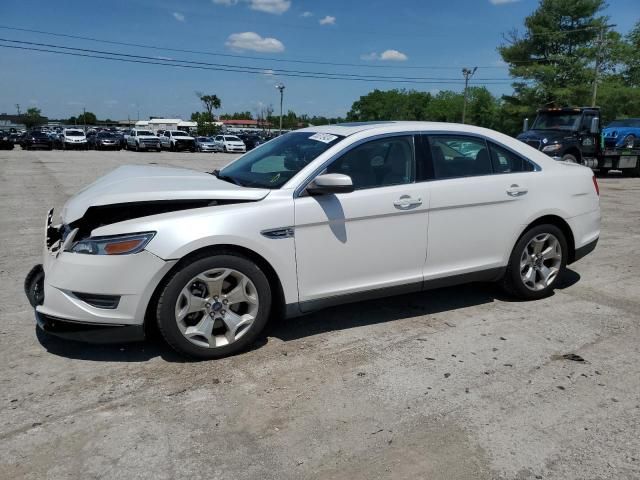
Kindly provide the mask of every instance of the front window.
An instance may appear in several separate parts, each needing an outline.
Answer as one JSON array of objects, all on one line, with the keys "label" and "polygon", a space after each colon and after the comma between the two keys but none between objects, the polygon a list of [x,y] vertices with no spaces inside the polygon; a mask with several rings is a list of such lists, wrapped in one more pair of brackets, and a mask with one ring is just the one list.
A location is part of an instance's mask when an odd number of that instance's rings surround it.
[{"label": "front window", "polygon": [[580,123],[581,115],[579,112],[575,113],[560,112],[547,112],[539,113],[532,127],[533,130],[565,130],[569,131],[578,130]]},{"label": "front window", "polygon": [[138,136],[152,136],[154,135],[153,132],[145,130],[138,130],[137,133]]},{"label": "front window", "polygon": [[296,174],[324,152],[341,141],[345,137],[334,135],[309,132],[292,132],[281,136],[251,151],[219,172],[219,176],[244,186],[274,189],[279,189]]}]

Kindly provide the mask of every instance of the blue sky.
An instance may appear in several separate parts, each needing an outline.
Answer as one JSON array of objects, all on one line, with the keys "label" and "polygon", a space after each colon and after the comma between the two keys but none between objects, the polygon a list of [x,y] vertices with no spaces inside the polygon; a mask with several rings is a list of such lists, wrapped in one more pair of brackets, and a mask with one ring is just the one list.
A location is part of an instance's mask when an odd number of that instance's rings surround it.
[{"label": "blue sky", "polygon": [[[23,110],[35,105],[50,117],[66,117],[81,112],[83,107],[103,118],[121,119],[153,116],[186,117],[201,107],[194,92],[216,93],[222,100],[221,112],[254,111],[261,105],[272,104],[278,109],[279,95],[274,85],[279,82],[285,83],[285,110],[333,116],[346,114],[354,100],[375,88],[412,88],[425,91],[463,88],[460,83],[443,79],[441,83],[406,85],[382,81],[368,82],[285,77],[270,74],[272,68],[318,72],[430,78],[461,79],[461,67],[480,66],[472,83],[485,84],[495,95],[510,92],[510,83],[484,79],[508,79],[496,49],[503,33],[522,26],[524,17],[536,8],[538,0],[348,0],[170,0],[50,1],[22,0],[3,3],[0,25],[162,47],[154,50],[0,29],[0,38],[174,59],[259,67],[264,73],[254,74],[163,67],[0,48],[0,112],[15,113],[18,102]],[[639,17],[638,0],[611,0],[607,13],[620,32],[627,32]],[[270,59],[315,61],[358,64],[363,66],[338,66],[277,62]],[[165,48],[187,49],[242,56],[237,58],[169,51]]]}]

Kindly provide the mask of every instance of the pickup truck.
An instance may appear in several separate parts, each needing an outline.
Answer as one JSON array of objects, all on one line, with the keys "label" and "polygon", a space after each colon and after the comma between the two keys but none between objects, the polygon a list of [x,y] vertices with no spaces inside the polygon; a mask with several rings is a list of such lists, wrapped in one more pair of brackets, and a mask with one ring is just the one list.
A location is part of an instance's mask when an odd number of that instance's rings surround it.
[{"label": "pickup truck", "polygon": [[528,119],[525,119],[523,131],[517,138],[557,160],[578,163],[597,170],[602,174],[606,174],[610,170],[621,170],[624,174],[632,176],[640,176],[640,146],[638,142],[618,146],[607,144],[600,126],[600,109],[596,107],[565,107],[561,108],[544,108],[539,110],[531,128],[528,127]]},{"label": "pickup truck", "polygon": [[195,138],[191,136],[187,133],[181,130],[166,130],[160,138],[161,144],[161,148],[173,151],[188,150],[192,152],[196,152],[196,145]]},{"label": "pickup truck", "polygon": [[161,149],[160,139],[151,131],[145,130],[132,129],[126,139],[126,149],[138,151],[146,150],[147,151],[151,150],[160,151]]}]

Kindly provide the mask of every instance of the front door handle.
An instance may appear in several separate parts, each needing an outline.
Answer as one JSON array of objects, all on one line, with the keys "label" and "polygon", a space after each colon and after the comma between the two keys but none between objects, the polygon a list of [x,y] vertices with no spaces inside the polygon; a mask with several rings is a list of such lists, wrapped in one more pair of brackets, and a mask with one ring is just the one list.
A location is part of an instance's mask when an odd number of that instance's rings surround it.
[{"label": "front door handle", "polygon": [[508,195],[512,197],[519,197],[527,194],[528,192],[527,188],[522,188],[518,185],[516,184],[512,184],[511,187],[506,190],[507,195]]},{"label": "front door handle", "polygon": [[422,199],[420,198],[415,199],[408,195],[404,195],[394,202],[394,206],[399,209],[407,209],[418,206],[422,204]]}]

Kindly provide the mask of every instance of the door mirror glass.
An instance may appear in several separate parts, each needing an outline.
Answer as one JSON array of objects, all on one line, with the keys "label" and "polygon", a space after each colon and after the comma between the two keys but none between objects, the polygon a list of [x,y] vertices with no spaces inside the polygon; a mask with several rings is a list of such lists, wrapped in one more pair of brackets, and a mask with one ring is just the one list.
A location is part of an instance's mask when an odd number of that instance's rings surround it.
[{"label": "door mirror glass", "polygon": [[352,180],[348,175],[335,173],[329,173],[317,177],[307,186],[306,191],[311,195],[320,195],[329,194],[348,193],[353,192],[354,188]]},{"label": "door mirror glass", "polygon": [[593,117],[595,118],[592,118],[590,126],[590,133],[594,134],[598,134],[599,130],[599,118],[597,117]]}]

